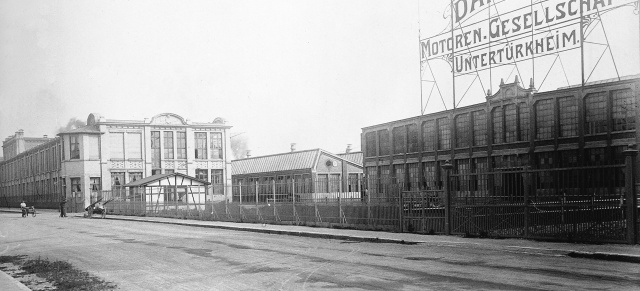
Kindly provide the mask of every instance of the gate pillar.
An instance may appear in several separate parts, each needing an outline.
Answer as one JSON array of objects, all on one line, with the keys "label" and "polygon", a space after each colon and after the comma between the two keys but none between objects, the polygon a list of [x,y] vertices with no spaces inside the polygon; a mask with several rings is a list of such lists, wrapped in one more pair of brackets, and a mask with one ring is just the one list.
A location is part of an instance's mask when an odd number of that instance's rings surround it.
[{"label": "gate pillar", "polygon": [[629,145],[628,149],[623,152],[625,156],[625,194],[626,208],[625,210],[626,214],[627,240],[629,244],[636,244],[637,242],[638,225],[637,218],[637,202],[635,188],[635,163],[638,152],[635,144],[633,145]]},{"label": "gate pillar", "polygon": [[450,235],[451,233],[451,189],[450,177],[453,166],[448,159],[442,167],[445,172],[444,195],[445,208],[444,210],[445,214],[444,221],[444,227],[445,235]]}]

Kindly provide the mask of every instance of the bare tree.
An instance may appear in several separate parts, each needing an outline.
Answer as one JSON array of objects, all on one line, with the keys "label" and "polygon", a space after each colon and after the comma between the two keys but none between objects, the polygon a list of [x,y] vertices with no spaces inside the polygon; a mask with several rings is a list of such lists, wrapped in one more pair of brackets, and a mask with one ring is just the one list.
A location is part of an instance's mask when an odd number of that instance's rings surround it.
[{"label": "bare tree", "polygon": [[235,159],[237,159],[244,158],[248,149],[249,149],[249,140],[248,136],[244,133],[231,133],[231,139],[230,137],[231,148],[234,160]]},{"label": "bare tree", "polygon": [[59,128],[57,132],[58,133],[67,131],[82,127],[86,126],[85,122],[81,120],[74,117],[72,117],[68,122],[66,126],[62,127]]}]

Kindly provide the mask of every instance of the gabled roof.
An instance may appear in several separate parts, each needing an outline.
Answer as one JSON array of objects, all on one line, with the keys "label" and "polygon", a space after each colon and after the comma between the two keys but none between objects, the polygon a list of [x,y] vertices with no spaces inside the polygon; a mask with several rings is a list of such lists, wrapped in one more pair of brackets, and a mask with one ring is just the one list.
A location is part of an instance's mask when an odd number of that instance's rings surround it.
[{"label": "gabled roof", "polygon": [[314,167],[316,159],[319,153],[320,149],[314,149],[312,150],[308,150],[291,152],[271,155],[234,160],[232,162],[232,174],[242,174],[257,173],[295,170],[310,169]]},{"label": "gabled roof", "polygon": [[314,169],[321,154],[325,154],[334,158],[357,166],[362,167],[362,162],[358,163],[340,156],[321,149],[313,149],[311,150],[297,151],[271,155],[234,160],[232,162],[232,175],[236,175],[273,172]]},{"label": "gabled roof", "polygon": [[343,153],[337,154],[337,155],[342,158],[357,164],[361,166],[363,165],[363,152],[360,151],[358,152]]},{"label": "gabled roof", "polygon": [[164,174],[158,174],[146,177],[139,180],[128,183],[122,186],[127,187],[134,187],[145,186],[154,182],[170,177],[174,176],[178,176],[198,182],[202,183],[206,185],[210,184],[209,182],[198,179],[197,178],[180,173],[168,173]]}]

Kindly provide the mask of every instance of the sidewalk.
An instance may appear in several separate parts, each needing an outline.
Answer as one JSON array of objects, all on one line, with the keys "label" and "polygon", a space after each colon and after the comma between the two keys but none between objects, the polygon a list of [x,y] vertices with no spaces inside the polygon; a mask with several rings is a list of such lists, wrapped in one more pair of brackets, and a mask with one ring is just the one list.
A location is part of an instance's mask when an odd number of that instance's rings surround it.
[{"label": "sidewalk", "polygon": [[3,291],[27,291],[31,290],[19,281],[2,271],[0,271],[0,287],[1,285]]},{"label": "sidewalk", "polygon": [[[456,236],[428,235],[345,229],[338,229],[290,225],[280,225],[211,221],[189,220],[170,218],[109,215],[105,219],[153,223],[158,223],[198,227],[212,228],[241,231],[245,231],[272,234],[355,241],[381,243],[415,244],[430,245],[468,245],[469,247],[491,249],[502,249],[506,251],[516,251],[552,255],[640,263],[640,245],[606,244],[602,245],[536,241],[520,239],[492,239],[464,238]],[[76,217],[82,217],[82,214],[76,214]]]},{"label": "sidewalk", "polygon": [[[512,239],[464,238],[457,236],[431,235],[425,235],[409,233],[395,233],[387,232],[302,226],[244,223],[213,221],[188,220],[172,218],[107,215],[106,219],[137,222],[158,223],[198,227],[213,228],[240,231],[246,231],[270,234],[285,235],[366,242],[383,243],[414,244],[447,246],[446,245],[467,246],[477,248],[494,249],[551,255],[577,257],[617,261],[640,263],[640,245],[610,244],[587,244],[537,241],[520,239]],[[70,213],[69,218],[83,218],[83,213]],[[20,209],[12,209],[0,208],[0,212],[7,211],[20,213]],[[58,212],[52,209],[44,209],[40,212]]]}]

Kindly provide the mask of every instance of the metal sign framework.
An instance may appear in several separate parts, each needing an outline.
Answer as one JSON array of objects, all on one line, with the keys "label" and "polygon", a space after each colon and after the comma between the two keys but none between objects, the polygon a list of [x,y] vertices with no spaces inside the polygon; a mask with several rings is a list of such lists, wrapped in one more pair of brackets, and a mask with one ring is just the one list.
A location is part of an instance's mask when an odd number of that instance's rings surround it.
[{"label": "metal sign framework", "polygon": [[[606,29],[601,17],[605,14],[624,7],[632,7],[634,15],[639,15],[639,1],[631,0],[608,1],[574,0],[530,0],[529,4],[509,11],[499,11],[498,5],[508,0],[483,1],[479,0],[451,0],[447,7],[448,11],[449,25],[438,34],[427,38],[421,38],[419,27],[420,77],[421,114],[425,115],[430,99],[437,92],[446,111],[448,108],[430,62],[445,61],[451,69],[452,97],[452,109],[457,108],[477,80],[484,93],[491,94],[493,81],[492,71],[497,67],[512,66],[508,79],[515,73],[522,80],[522,76],[518,64],[527,61],[531,62],[532,85],[535,83],[535,74],[536,58],[548,56],[556,56],[546,71],[538,88],[542,88],[552,69],[558,64],[569,87],[571,85],[560,53],[580,49],[581,76],[580,86],[584,86],[590,79],[608,50],[615,72],[615,76],[620,79],[619,73]],[[592,69],[585,76],[585,43],[604,47]],[[456,94],[456,78],[462,76],[474,76],[463,95],[457,101]],[[604,42],[593,41],[589,37],[597,27],[601,28],[604,35]],[[432,84],[431,89],[425,103],[423,96],[423,81]],[[488,70],[489,84],[483,82],[479,72]],[[473,22],[474,17],[478,17],[484,12],[488,16],[480,21]],[[423,75],[428,72],[431,79],[425,80]],[[555,15],[549,10],[555,8]],[[638,23],[640,28],[640,16]]]}]

